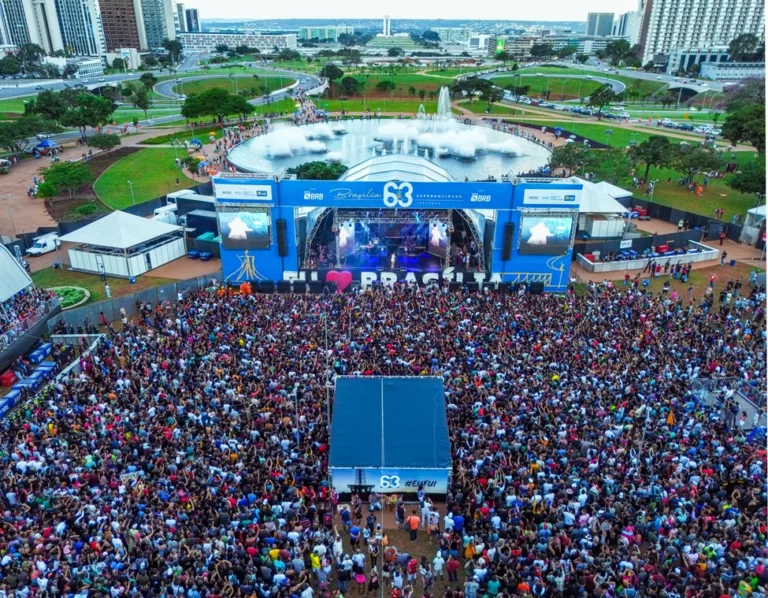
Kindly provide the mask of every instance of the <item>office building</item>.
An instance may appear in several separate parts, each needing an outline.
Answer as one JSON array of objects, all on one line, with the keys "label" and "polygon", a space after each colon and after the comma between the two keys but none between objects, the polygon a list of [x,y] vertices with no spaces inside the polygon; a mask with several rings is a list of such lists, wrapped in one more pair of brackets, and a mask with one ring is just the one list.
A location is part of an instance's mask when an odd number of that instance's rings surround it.
[{"label": "office building", "polygon": [[656,61],[660,55],[667,55],[676,48],[702,48],[714,46],[726,45],[740,34],[751,33],[764,40],[765,28],[764,0],[640,0],[640,11],[642,20],[638,42],[642,48],[642,62]]},{"label": "office building", "polygon": [[0,36],[2,44],[11,44],[19,46],[29,43],[38,43],[40,40],[32,42],[36,32],[30,31],[29,23],[34,20],[34,13],[31,3],[23,0],[0,0]]},{"label": "office building", "polygon": [[117,48],[101,57],[105,66],[111,67],[113,64],[115,59],[120,58],[123,62],[125,71],[132,71],[137,69],[141,64],[141,60],[138,51],[134,48]]},{"label": "office building", "polygon": [[468,50],[471,53],[480,53],[484,55],[488,55],[495,54],[496,44],[496,37],[494,36],[482,34],[477,34],[469,37],[467,44]]},{"label": "office building", "polygon": [[278,50],[287,49],[295,50],[297,46],[297,34],[263,34],[256,32],[242,34],[228,33],[195,33],[187,32],[178,34],[177,38],[180,42],[185,53],[214,52],[217,45],[223,44],[233,48],[242,45],[257,49],[261,52],[272,52],[276,46]]},{"label": "office building", "polygon": [[340,35],[345,34],[354,35],[354,26],[338,25],[334,26],[300,27],[298,40],[316,40],[322,42],[337,42]]},{"label": "office building", "polygon": [[729,61],[729,50],[728,46],[713,46],[708,48],[686,49],[675,49],[670,51],[666,65],[666,73],[671,75],[680,72],[686,72],[693,64],[718,63],[723,63]]},{"label": "office building", "polygon": [[472,33],[466,28],[459,28],[431,28],[438,35],[440,42],[447,43],[467,43]]},{"label": "office building", "polygon": [[176,3],[176,8],[174,14],[174,18],[175,30],[181,32],[187,31],[186,26],[186,16],[185,7],[183,3]]},{"label": "office building", "polygon": [[144,25],[146,34],[148,50],[162,48],[163,41],[167,38],[170,39],[175,39],[175,34],[174,13],[172,0],[141,0]]},{"label": "office building", "polygon": [[391,22],[390,17],[389,15],[385,15],[383,21],[383,28],[382,35],[386,37],[392,36],[391,35]]},{"label": "office building", "polygon": [[[53,51],[60,49],[66,49],[72,54],[80,56],[97,56],[106,53],[106,42],[101,17],[100,5],[98,0],[44,0],[45,12]],[[52,13],[56,15],[59,29],[50,26]]]},{"label": "office building", "polygon": [[754,63],[732,62],[706,62],[701,64],[700,77],[716,81],[739,81],[745,78],[752,77],[765,78],[765,62]]},{"label": "office building", "polygon": [[586,28],[586,36],[610,36],[612,33],[614,18],[614,13],[588,13]]},{"label": "office building", "polygon": [[113,52],[118,48],[134,48],[142,50],[147,50],[147,42],[142,9],[141,0],[100,0],[101,16],[105,39],[107,52]]},{"label": "office building", "polygon": [[76,67],[75,73],[70,78],[85,80],[102,76],[104,73],[104,65],[101,57],[89,58],[70,58],[48,56],[43,58],[43,62],[57,67],[62,73],[68,65]]},{"label": "office building", "polygon": [[186,9],[185,12],[186,32],[201,32],[198,9]]},{"label": "office building", "polygon": [[[637,38],[639,35],[639,14],[633,11],[630,11],[617,16],[613,24],[612,36],[629,39],[630,45],[637,43]],[[636,39],[633,41],[633,36]]]}]

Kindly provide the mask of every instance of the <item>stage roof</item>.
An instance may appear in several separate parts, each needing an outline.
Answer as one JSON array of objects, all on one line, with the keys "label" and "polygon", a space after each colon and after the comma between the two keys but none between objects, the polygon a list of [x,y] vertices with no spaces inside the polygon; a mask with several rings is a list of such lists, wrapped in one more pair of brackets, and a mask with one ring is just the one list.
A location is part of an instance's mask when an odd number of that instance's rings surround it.
[{"label": "stage roof", "polygon": [[182,230],[182,227],[136,216],[120,211],[115,211],[100,219],[61,238],[62,241],[118,249],[127,249],[150,241],[176,231]]},{"label": "stage roof", "polygon": [[31,279],[19,262],[4,245],[0,245],[0,272],[2,272],[0,279],[0,302],[4,302],[32,284]]},{"label": "stage roof", "polygon": [[329,466],[340,468],[425,468],[438,469],[451,467],[451,454],[448,432],[443,381],[438,377],[343,377],[337,377],[332,420]]},{"label": "stage roof", "polygon": [[394,154],[370,158],[351,167],[338,180],[351,181],[398,181],[421,182],[450,182],[454,180],[449,173],[439,166],[423,157],[404,154]]}]

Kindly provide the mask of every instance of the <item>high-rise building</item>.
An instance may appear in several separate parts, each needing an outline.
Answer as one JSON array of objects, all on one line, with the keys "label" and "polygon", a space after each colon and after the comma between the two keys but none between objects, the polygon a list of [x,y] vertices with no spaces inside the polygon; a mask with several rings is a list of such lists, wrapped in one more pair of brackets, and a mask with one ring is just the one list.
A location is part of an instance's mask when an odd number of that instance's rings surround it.
[{"label": "high-rise building", "polygon": [[107,51],[112,52],[119,48],[132,48],[140,50],[148,49],[141,2],[140,0],[100,0],[101,15]]},{"label": "high-rise building", "polygon": [[172,0],[141,0],[144,24],[146,32],[148,50],[149,49],[161,48],[163,42],[166,38],[171,39],[175,39],[175,34],[174,13]]},{"label": "high-rise building", "polygon": [[432,29],[438,36],[441,42],[448,43],[466,43],[469,39],[471,35],[471,31],[467,28],[461,27],[437,27]]},{"label": "high-rise building", "polygon": [[586,28],[586,36],[610,36],[613,28],[614,13],[588,13]]},{"label": "high-rise building", "polygon": [[198,9],[185,9],[185,14],[186,32],[201,32]]},{"label": "high-rise building", "polygon": [[42,46],[37,30],[35,20],[35,14],[31,3],[23,0],[0,0],[0,34],[3,44],[13,44],[20,47],[28,43],[36,43]]},{"label": "high-rise building", "polygon": [[[41,21],[47,25],[46,29],[50,32],[50,43],[53,51],[63,49],[71,54],[79,56],[96,56],[106,53],[106,44],[101,17],[100,5],[98,0],[44,0],[45,20]],[[51,23],[58,23],[58,28],[51,26]],[[51,19],[54,14],[57,20]]]},{"label": "high-rise building", "polygon": [[186,26],[186,16],[185,7],[183,3],[176,3],[176,9],[174,13],[174,22],[176,31],[183,32],[187,31]]},{"label": "high-rise building", "polygon": [[642,62],[654,61],[676,49],[697,48],[726,45],[740,34],[751,33],[764,40],[765,30],[764,0],[640,0],[639,9],[641,22],[638,42],[643,49]]},{"label": "high-rise building", "polygon": [[633,31],[635,28],[635,24],[638,20],[638,15],[635,11],[630,11],[617,16],[613,23],[612,36],[618,37],[622,37],[630,39],[630,43],[632,43],[631,39]]},{"label": "high-rise building", "polygon": [[391,35],[391,22],[390,17],[389,15],[385,15],[383,21],[383,28],[382,35],[386,37],[392,36]]}]

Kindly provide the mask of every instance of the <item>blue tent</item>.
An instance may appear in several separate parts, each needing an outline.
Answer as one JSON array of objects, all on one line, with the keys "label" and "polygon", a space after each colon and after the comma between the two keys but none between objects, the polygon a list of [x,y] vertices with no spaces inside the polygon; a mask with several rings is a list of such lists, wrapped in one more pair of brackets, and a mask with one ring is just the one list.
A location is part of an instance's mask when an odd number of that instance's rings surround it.
[{"label": "blue tent", "polygon": [[191,144],[200,145],[202,146],[203,144],[200,140],[195,138],[190,141]]},{"label": "blue tent", "polygon": [[41,148],[49,148],[56,147],[58,144],[49,140],[50,139],[45,139],[39,143],[36,147]]}]

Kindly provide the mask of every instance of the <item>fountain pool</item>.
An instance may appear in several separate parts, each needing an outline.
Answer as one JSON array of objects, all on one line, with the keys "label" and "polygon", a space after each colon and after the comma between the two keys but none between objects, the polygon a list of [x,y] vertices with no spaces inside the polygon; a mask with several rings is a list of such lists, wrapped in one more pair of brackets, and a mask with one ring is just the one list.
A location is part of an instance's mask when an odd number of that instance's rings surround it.
[{"label": "fountain pool", "polygon": [[374,156],[400,153],[422,156],[434,161],[451,174],[455,180],[476,180],[534,170],[546,164],[550,155],[547,149],[519,137],[484,127],[459,123],[451,116],[448,90],[444,88],[440,92],[437,115],[427,115],[421,106],[416,119],[360,119],[300,126],[277,124],[270,133],[247,141],[229,152],[228,160],[239,169],[248,172],[272,172],[313,160],[341,163],[351,166]]}]

